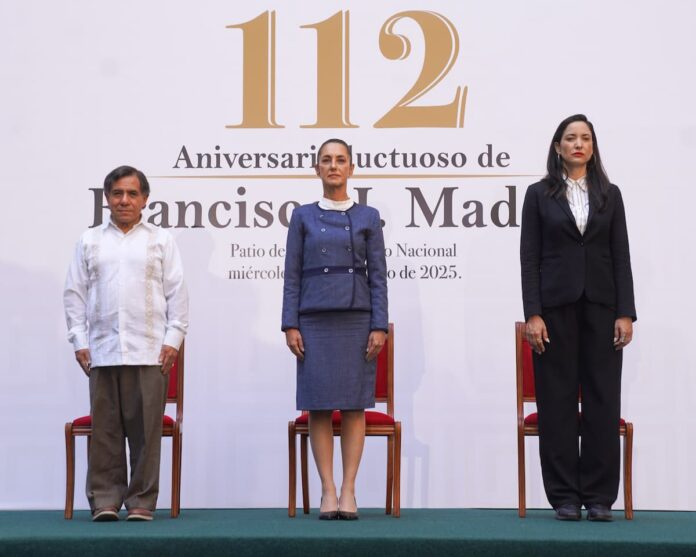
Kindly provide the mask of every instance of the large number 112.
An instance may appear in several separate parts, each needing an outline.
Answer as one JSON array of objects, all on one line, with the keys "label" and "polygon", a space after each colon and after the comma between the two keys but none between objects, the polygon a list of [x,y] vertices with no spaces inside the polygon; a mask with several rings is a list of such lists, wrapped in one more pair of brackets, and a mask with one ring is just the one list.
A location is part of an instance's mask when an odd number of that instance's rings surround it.
[{"label": "large number 112", "polygon": [[[380,29],[379,44],[382,55],[391,60],[404,60],[411,53],[411,44],[408,38],[393,31],[394,25],[401,19],[408,18],[416,22],[424,35],[425,52],[422,68],[414,85],[391,109],[373,125],[377,128],[431,127],[462,127],[468,87],[457,86],[453,101],[443,105],[415,106],[411,104],[433,88],[447,75],[457,58],[459,50],[459,39],[454,25],[442,15],[428,11],[404,11],[391,16]],[[243,112],[241,124],[225,126],[229,128],[284,128],[275,121],[275,11],[266,11],[248,22],[227,26],[243,31]],[[339,11],[327,20],[301,27],[317,30],[317,122],[301,126],[307,128],[346,128],[359,127],[351,123],[349,115],[349,11]]]}]

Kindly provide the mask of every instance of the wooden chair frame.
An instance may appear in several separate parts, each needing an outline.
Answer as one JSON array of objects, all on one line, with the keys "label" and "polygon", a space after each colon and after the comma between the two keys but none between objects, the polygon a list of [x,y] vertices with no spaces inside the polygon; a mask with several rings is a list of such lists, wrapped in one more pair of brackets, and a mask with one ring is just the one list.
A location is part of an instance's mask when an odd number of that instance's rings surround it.
[{"label": "wooden chair frame", "polygon": [[[167,403],[174,403],[176,407],[176,417],[171,424],[167,421],[163,424],[162,437],[172,437],[172,469],[171,518],[179,517],[180,511],[183,417],[184,387],[184,365],[185,359],[184,354],[185,348],[182,342],[176,361],[176,397],[167,396]],[[86,436],[88,458],[92,431],[91,425],[76,425],[72,422],[67,422],[65,426],[66,466],[66,494],[64,519],[73,519],[75,472],[75,436]],[[170,375],[170,386],[174,378]]]},{"label": "wooden chair frame", "polygon": [[[518,513],[521,518],[526,517],[526,485],[525,462],[525,436],[539,436],[538,424],[525,424],[524,403],[536,403],[535,396],[525,396],[523,387],[524,383],[523,363],[524,359],[523,352],[525,345],[530,349],[524,335],[526,323],[516,321],[515,326],[516,352],[517,416],[518,466]],[[633,428],[633,424],[624,420],[619,427],[619,434],[623,439],[623,471],[624,493],[624,513],[627,520],[633,520],[632,476]]]},{"label": "wooden chair frame", "polygon": [[[400,480],[401,458],[401,421],[394,421],[393,424],[385,425],[366,424],[366,436],[383,436],[387,438],[387,473],[385,514],[392,514],[396,518],[400,517]],[[300,436],[300,456],[302,499],[304,514],[309,514],[308,447],[309,428],[307,423],[298,423],[294,420],[288,423],[289,469],[289,492],[288,517],[296,517],[296,436]],[[394,417],[394,327],[393,323],[389,323],[387,342],[387,397],[376,397],[376,402],[386,403],[387,416]],[[333,436],[341,436],[341,424],[333,424]]]}]

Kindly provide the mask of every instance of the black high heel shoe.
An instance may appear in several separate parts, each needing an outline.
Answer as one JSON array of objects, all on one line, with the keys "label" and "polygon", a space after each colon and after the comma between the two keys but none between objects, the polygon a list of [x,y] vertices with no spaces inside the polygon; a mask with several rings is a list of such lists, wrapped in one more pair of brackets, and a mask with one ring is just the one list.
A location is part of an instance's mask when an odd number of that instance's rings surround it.
[{"label": "black high heel shoe", "polygon": [[[345,511],[340,509],[340,506],[337,512],[339,519],[344,520],[359,520],[359,515],[358,511]],[[354,496],[354,500],[357,508],[357,502]]]},{"label": "black high heel shoe", "polygon": [[[319,516],[319,520],[337,520],[339,517],[339,511],[337,510],[334,510],[330,511],[320,511]],[[323,496],[320,501],[323,502]]]}]

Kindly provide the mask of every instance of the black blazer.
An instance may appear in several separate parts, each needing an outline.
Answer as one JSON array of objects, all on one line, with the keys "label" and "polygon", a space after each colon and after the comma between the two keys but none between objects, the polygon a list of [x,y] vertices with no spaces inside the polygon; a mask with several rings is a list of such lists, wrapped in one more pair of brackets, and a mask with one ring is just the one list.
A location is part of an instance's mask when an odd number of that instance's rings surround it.
[{"label": "black blazer", "polygon": [[623,202],[619,188],[612,184],[608,193],[607,207],[601,213],[595,205],[591,195],[587,227],[583,236],[579,231],[565,195],[555,198],[547,195],[548,183],[542,180],[528,187],[523,206],[520,250],[523,300],[525,318],[543,314],[543,309],[574,303],[584,294],[589,301],[606,305],[614,309],[617,317],[630,317],[635,321],[636,315],[628,239]]}]

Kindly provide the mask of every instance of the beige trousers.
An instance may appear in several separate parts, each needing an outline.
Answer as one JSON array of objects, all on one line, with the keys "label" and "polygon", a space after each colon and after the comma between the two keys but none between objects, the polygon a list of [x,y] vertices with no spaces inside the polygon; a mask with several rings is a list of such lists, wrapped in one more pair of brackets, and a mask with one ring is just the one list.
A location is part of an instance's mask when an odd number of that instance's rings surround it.
[{"label": "beige trousers", "polygon": [[[92,510],[108,507],[120,509],[124,502],[127,509],[142,508],[154,511],[158,498],[162,425],[169,375],[162,375],[160,366],[107,366],[92,369],[89,378],[92,430],[88,461],[86,492]],[[130,454],[130,481],[128,483],[125,442],[127,437]]]}]

